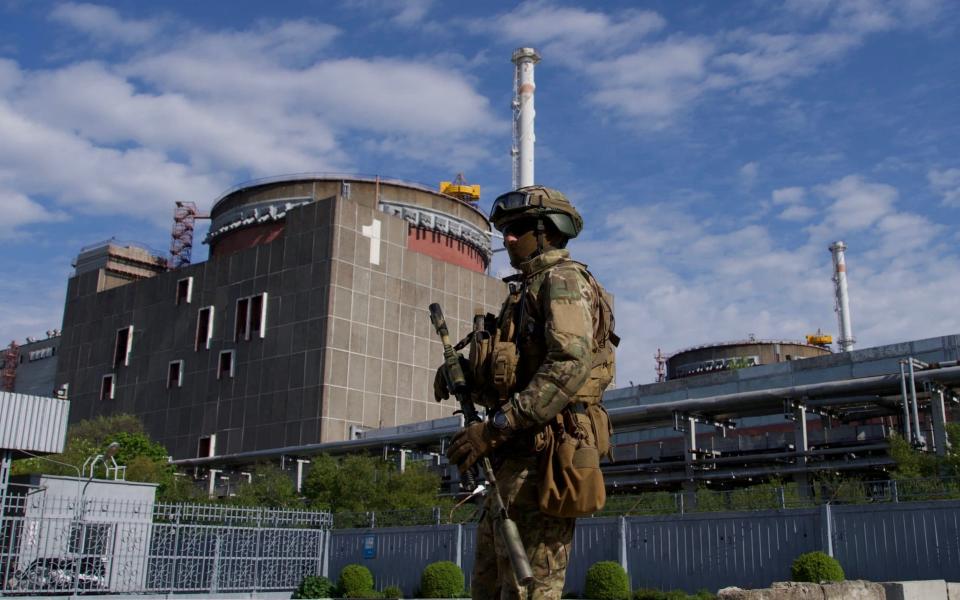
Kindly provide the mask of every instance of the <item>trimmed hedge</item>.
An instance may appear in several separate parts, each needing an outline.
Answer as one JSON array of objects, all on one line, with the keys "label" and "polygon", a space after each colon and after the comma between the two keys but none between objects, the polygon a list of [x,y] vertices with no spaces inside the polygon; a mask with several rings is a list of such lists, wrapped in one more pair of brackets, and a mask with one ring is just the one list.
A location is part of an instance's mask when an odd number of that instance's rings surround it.
[{"label": "trimmed hedge", "polygon": [[793,561],[791,568],[791,577],[793,581],[819,583],[825,581],[845,581],[845,575],[840,563],[834,558],[820,551],[802,554]]},{"label": "trimmed hedge", "polygon": [[379,594],[374,589],[374,580],[372,574],[368,568],[359,564],[351,564],[346,566],[341,570],[338,582],[338,590],[343,597],[354,598],[374,598],[377,596],[371,594]]},{"label": "trimmed hedge", "polygon": [[393,585],[385,587],[382,593],[382,597],[387,600],[397,600],[403,598],[403,593],[400,587]]},{"label": "trimmed hedge", "polygon": [[327,578],[322,576],[306,576],[291,597],[294,599],[308,599],[331,598],[334,594],[334,583]]},{"label": "trimmed hedge", "polygon": [[594,564],[587,570],[584,589],[584,597],[594,600],[629,600],[630,596],[629,581],[626,573],[619,563],[611,561],[602,561]]},{"label": "trimmed hedge", "polygon": [[428,565],[422,573],[420,587],[420,596],[424,598],[456,598],[464,591],[465,580],[462,570],[455,563],[448,561],[440,561]]}]

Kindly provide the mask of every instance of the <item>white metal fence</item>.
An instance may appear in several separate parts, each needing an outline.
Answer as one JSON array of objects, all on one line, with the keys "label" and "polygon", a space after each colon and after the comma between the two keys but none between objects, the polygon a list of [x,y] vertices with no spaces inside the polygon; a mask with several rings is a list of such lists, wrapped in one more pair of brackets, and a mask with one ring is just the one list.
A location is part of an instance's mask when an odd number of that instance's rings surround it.
[{"label": "white metal fence", "polygon": [[220,506],[176,505],[50,497],[40,494],[5,497],[0,525],[0,588],[3,594],[72,593],[156,593],[291,590],[307,575],[316,575],[324,570],[323,560],[332,522],[329,513]]}]

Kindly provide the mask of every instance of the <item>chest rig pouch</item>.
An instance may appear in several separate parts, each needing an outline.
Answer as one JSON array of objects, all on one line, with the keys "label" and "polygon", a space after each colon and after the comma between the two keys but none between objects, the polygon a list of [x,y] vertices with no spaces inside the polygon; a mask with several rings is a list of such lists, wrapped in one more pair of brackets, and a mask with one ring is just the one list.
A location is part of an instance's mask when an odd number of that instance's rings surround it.
[{"label": "chest rig pouch", "polygon": [[508,282],[510,293],[497,320],[496,331],[490,345],[490,371],[492,379],[492,384],[500,398],[506,398],[513,392],[517,379],[517,370],[519,359],[519,354],[516,342],[519,324],[522,317],[521,312],[524,288],[519,281]]}]

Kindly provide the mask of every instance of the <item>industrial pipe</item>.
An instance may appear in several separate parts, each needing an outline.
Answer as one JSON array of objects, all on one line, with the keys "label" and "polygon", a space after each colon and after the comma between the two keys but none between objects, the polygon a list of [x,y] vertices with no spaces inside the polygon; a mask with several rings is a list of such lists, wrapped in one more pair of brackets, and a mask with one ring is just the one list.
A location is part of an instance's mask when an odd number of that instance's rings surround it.
[{"label": "industrial pipe", "polygon": [[535,185],[534,168],[534,148],[535,144],[534,123],[535,114],[534,97],[535,88],[534,75],[534,67],[542,59],[534,48],[517,48],[512,55],[512,61],[515,66],[515,76],[513,108],[514,114],[514,138],[511,152],[513,159],[513,188]]},{"label": "industrial pipe", "polygon": [[840,351],[845,352],[852,350],[855,342],[852,331],[846,273],[845,254],[846,245],[841,241],[836,241],[829,248],[832,254],[834,269],[835,297],[840,333],[838,344]]}]

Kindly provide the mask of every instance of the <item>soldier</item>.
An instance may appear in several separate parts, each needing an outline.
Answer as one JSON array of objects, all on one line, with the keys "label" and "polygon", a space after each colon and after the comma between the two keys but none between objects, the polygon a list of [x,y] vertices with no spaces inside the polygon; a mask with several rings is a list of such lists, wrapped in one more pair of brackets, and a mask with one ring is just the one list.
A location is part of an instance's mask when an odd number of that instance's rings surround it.
[{"label": "soldier", "polygon": [[[536,579],[527,590],[517,582],[502,540],[495,535],[488,496],[478,531],[477,548],[472,580],[473,599],[560,599],[574,531],[575,516],[553,516],[543,512],[543,460],[546,428],[568,425],[583,444],[598,448],[601,455],[609,450],[609,424],[599,399],[613,377],[615,336],[609,298],[583,264],[571,260],[565,245],[582,230],[582,217],[561,192],[540,186],[530,186],[499,196],[492,206],[490,220],[502,234],[511,263],[520,273],[506,278],[511,290],[498,316],[488,315],[487,336],[474,336],[467,370],[474,401],[487,407],[488,420],[468,426],[453,438],[447,454],[463,473],[484,455],[491,457],[499,488],[510,517],[516,522]],[[439,371],[434,390],[438,401],[449,396]],[[598,463],[595,459],[600,490],[585,490],[605,498]]]}]

